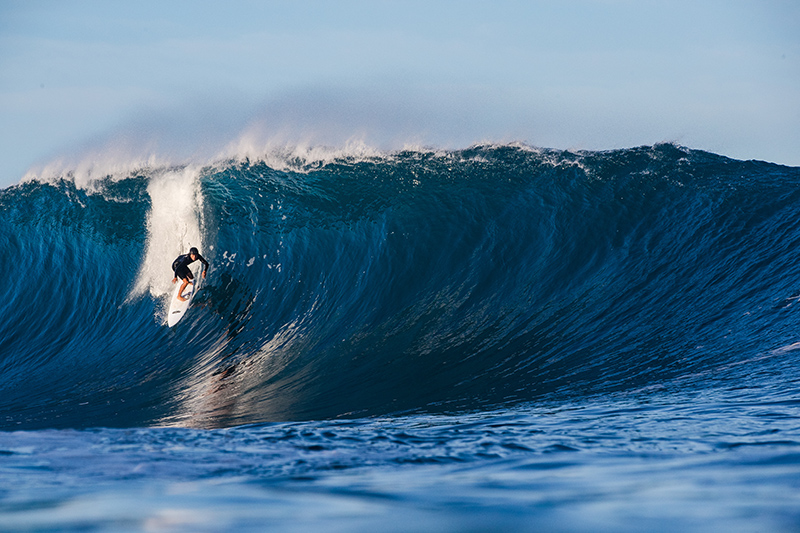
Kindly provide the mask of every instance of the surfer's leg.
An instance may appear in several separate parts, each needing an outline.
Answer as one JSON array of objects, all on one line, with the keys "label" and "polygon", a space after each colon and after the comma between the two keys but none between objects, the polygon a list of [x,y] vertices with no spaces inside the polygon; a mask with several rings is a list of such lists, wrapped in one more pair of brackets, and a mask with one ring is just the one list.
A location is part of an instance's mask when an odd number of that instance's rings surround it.
[{"label": "surfer's leg", "polygon": [[178,300],[183,301],[187,301],[185,300],[187,299],[182,296],[183,292],[189,283],[190,281],[190,275],[182,279],[182,284],[179,291],[177,296]]}]

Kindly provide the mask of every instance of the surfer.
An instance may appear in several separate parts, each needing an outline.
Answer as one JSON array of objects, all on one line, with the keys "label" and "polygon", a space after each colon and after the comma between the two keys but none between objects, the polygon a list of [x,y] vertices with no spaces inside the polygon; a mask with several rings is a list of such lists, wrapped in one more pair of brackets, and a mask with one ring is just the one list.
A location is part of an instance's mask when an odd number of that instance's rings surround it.
[{"label": "surfer", "polygon": [[183,282],[177,297],[180,301],[187,301],[182,295],[187,285],[195,279],[188,265],[199,259],[203,265],[202,277],[205,279],[209,265],[208,261],[201,256],[197,248],[193,247],[189,249],[189,253],[178,256],[172,264],[172,268],[174,272],[173,285],[180,278]]}]

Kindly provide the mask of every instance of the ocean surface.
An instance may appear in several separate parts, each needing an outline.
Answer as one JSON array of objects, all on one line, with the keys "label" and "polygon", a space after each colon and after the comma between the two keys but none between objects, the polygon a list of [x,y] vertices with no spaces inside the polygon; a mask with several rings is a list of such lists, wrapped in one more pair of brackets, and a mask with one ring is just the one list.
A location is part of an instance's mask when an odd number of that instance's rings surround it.
[{"label": "ocean surface", "polygon": [[[736,160],[671,144],[598,152],[558,151],[508,143],[450,150],[276,152],[260,157],[89,173],[83,169],[27,179],[0,192],[0,531],[800,531],[800,168]],[[174,258],[195,245],[212,265],[185,318],[171,329],[166,326]]]}]

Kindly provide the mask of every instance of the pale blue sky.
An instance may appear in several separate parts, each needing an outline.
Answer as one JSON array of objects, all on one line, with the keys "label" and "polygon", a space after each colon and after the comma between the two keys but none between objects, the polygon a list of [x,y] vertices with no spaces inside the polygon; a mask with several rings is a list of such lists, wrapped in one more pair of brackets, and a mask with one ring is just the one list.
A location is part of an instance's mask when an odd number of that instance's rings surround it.
[{"label": "pale blue sky", "polygon": [[648,1],[604,0],[570,2],[504,1],[354,1],[192,2],[23,1],[0,1],[0,187],[19,181],[28,169],[61,157],[77,159],[122,140],[133,152],[152,152],[177,159],[214,152],[257,123],[263,137],[276,133],[332,145],[355,137],[381,148],[396,148],[408,143],[457,148],[483,141],[524,141],[536,146],[575,149],[609,149],[670,141],[735,157],[800,166],[800,1]]}]

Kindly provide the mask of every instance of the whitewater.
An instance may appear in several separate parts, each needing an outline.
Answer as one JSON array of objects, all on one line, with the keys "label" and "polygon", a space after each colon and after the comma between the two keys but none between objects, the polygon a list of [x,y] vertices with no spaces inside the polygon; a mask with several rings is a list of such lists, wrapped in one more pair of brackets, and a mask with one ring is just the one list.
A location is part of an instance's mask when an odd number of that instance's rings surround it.
[{"label": "whitewater", "polygon": [[[732,159],[670,143],[608,151],[551,150],[516,144],[479,144],[463,150],[412,149],[385,151],[358,146],[270,151],[208,161],[47,169],[0,193],[0,531],[263,531],[800,531],[800,261],[800,168]],[[210,271],[185,318],[174,329],[165,326],[174,258],[195,245],[210,263]]]}]

